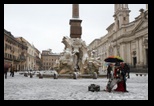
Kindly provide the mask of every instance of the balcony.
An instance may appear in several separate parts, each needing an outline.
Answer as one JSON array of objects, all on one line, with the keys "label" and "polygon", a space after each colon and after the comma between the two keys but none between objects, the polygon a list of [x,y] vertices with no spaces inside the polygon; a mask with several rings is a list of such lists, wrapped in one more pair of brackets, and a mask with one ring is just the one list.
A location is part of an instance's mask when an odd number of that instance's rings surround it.
[{"label": "balcony", "polygon": [[22,55],[21,54],[19,58],[20,60],[21,61],[26,61],[26,56]]},{"label": "balcony", "polygon": [[41,61],[36,61],[36,64],[41,65],[42,64]]}]

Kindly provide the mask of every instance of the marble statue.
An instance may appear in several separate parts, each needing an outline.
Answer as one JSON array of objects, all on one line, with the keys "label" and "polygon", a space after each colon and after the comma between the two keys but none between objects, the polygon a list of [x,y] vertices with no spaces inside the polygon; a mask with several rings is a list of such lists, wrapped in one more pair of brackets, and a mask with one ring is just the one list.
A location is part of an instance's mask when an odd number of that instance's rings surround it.
[{"label": "marble statue", "polygon": [[87,47],[85,43],[86,42],[79,38],[70,38],[66,36],[64,36],[62,40],[62,42],[65,46],[63,54],[60,58],[59,60],[56,60],[56,64],[54,65],[54,69],[60,74],[64,74],[68,73],[79,72],[82,74],[87,74],[95,72],[99,73],[98,72],[98,70],[100,66],[100,59],[99,57],[95,58],[94,57],[94,50],[91,54],[91,56],[89,56],[87,51]]}]

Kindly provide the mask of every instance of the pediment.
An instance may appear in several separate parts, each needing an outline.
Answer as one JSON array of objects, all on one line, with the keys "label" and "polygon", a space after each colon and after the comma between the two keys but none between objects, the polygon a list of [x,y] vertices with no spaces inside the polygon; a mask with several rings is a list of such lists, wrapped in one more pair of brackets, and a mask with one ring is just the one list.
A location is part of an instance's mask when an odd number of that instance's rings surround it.
[{"label": "pediment", "polygon": [[143,21],[142,19],[136,26],[133,31],[134,32],[136,32],[143,29],[144,28],[148,26],[148,21]]}]

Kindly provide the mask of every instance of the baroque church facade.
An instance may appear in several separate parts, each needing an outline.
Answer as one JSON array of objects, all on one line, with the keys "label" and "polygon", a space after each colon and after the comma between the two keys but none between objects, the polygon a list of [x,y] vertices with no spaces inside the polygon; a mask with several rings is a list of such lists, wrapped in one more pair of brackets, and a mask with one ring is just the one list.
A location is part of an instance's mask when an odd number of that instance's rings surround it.
[{"label": "baroque church facade", "polygon": [[140,11],[140,15],[136,17],[134,21],[130,22],[129,21],[129,15],[130,11],[128,7],[128,4],[114,4],[114,14],[113,16],[115,21],[106,29],[108,32],[107,34],[99,39],[96,39],[91,42],[88,47],[89,51],[89,52],[93,50],[97,51],[95,54],[96,57],[101,57],[102,67],[105,62],[104,61],[105,58],[112,55],[117,55],[123,58],[124,62],[126,62],[131,67],[132,71],[148,71],[148,4],[146,4],[146,10],[142,9],[138,10]]}]

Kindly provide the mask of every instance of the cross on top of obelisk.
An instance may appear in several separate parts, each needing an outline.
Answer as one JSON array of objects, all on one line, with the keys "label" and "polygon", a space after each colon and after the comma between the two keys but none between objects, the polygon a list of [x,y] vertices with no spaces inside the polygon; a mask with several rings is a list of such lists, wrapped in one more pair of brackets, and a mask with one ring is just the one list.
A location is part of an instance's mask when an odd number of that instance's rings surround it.
[{"label": "cross on top of obelisk", "polygon": [[72,7],[73,12],[72,10],[73,14],[72,12],[72,18],[79,18],[79,4],[73,4],[73,9]]}]

